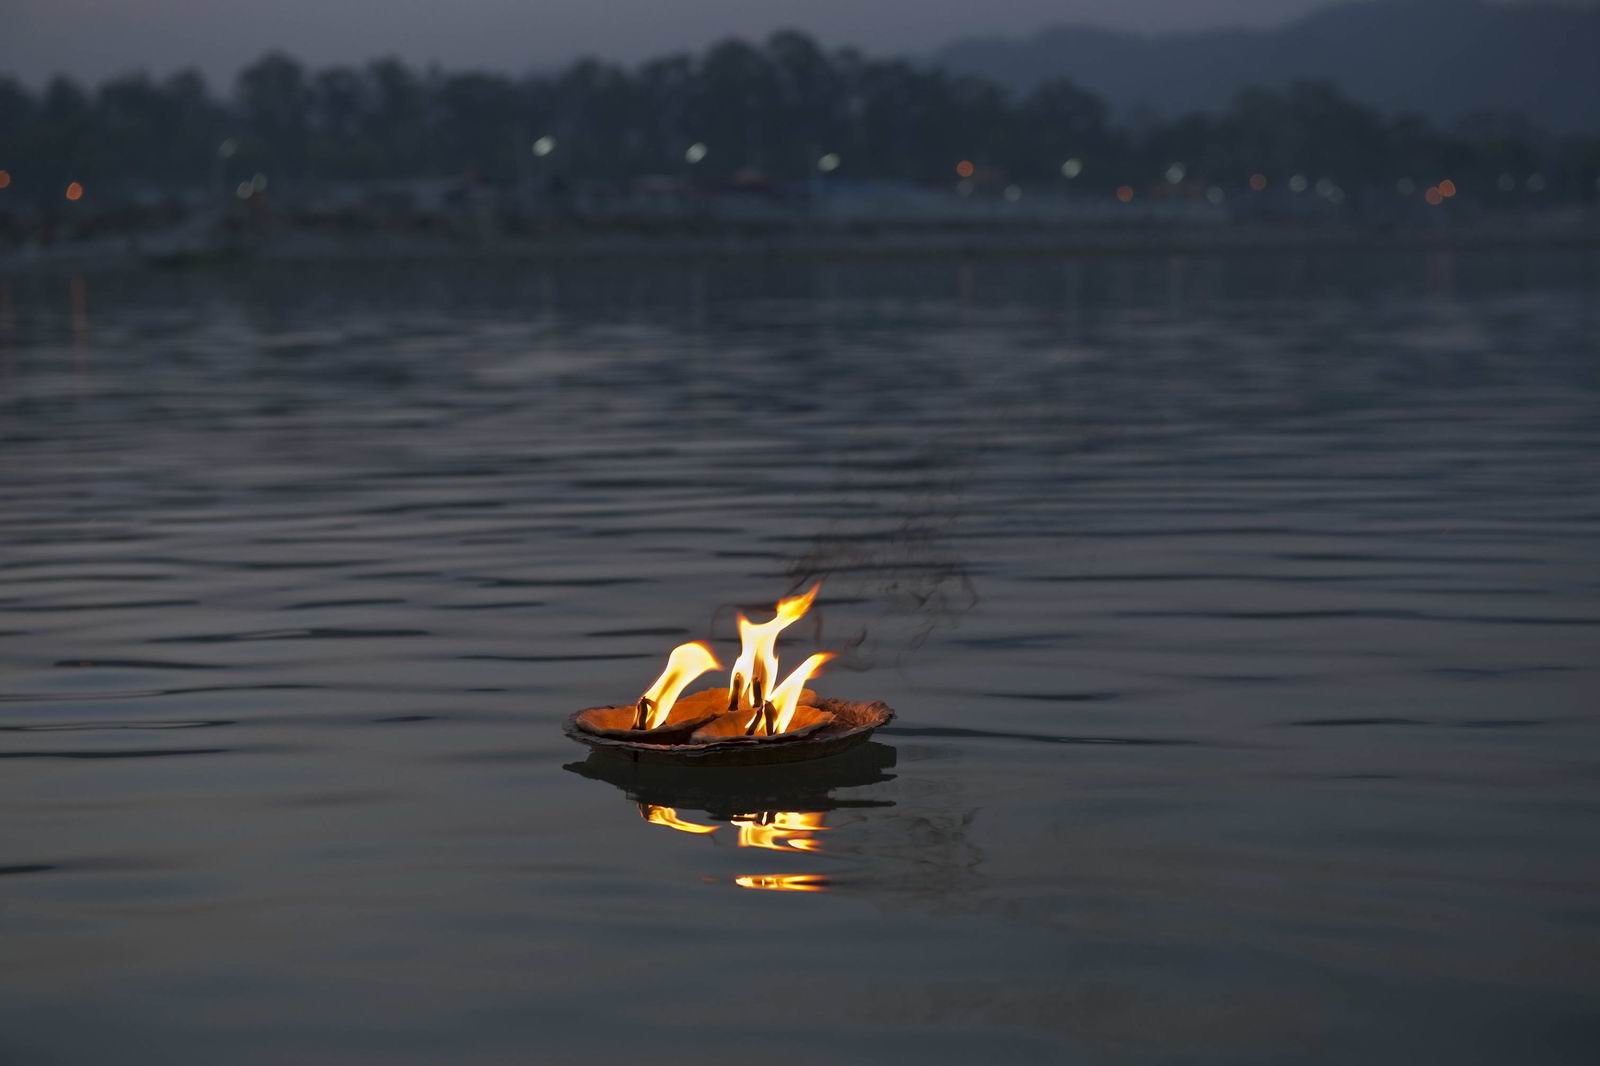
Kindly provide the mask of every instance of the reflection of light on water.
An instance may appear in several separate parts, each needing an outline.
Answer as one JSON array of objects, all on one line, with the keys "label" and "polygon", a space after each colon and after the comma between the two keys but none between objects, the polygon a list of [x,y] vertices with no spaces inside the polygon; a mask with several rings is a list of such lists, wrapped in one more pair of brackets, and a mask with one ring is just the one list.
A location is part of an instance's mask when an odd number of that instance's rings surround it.
[{"label": "reflection of light on water", "polygon": [[[729,820],[737,830],[737,847],[815,853],[823,850],[814,835],[827,829],[824,812],[782,811],[765,811],[756,813],[736,815]],[[774,891],[812,892],[826,891],[830,883],[826,876],[815,874],[762,874],[735,877],[735,883],[744,888]],[[639,813],[646,822],[697,836],[713,834],[724,827],[693,822],[680,817],[675,807],[640,802]]]},{"label": "reflection of light on water", "polygon": [[821,875],[787,875],[769,874],[767,875],[745,875],[734,878],[734,883],[743,888],[772,891],[817,892],[828,891],[829,881]]},{"label": "reflection of light on water", "polygon": [[792,812],[765,812],[733,818],[733,824],[739,829],[738,846],[780,850],[821,851],[820,842],[814,839],[813,834],[827,829],[822,813]]},{"label": "reflection of light on water", "polygon": [[[733,817],[730,822],[737,830],[736,846],[783,851],[820,852],[821,846],[814,834],[827,830],[822,812],[767,811]],[[825,876],[813,874],[762,874],[736,877],[735,883],[744,888],[774,891],[818,892],[827,890],[829,883]],[[715,834],[722,826],[700,824],[681,818],[675,808],[655,804],[639,803],[640,816],[649,823],[695,835]]]},{"label": "reflection of light on water", "polygon": [[682,832],[693,834],[713,834],[719,827],[690,822],[680,818],[674,808],[651,804],[640,804],[640,815],[648,822]]},{"label": "reflection of light on water", "polygon": [[[782,850],[817,852],[822,849],[813,834],[827,830],[822,812],[766,811],[732,817],[731,824],[738,829],[737,846]],[[676,808],[642,802],[639,806],[640,815],[647,822],[690,834],[702,835],[715,833],[721,827],[689,821],[679,816]]]}]

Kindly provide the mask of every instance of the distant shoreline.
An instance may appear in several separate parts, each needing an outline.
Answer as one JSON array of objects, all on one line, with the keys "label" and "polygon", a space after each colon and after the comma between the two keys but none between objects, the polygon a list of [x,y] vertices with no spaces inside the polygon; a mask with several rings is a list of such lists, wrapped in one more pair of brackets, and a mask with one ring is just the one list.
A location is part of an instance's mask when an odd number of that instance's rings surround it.
[{"label": "distant shoreline", "polygon": [[164,248],[158,240],[122,236],[0,253],[0,275],[141,269],[218,269],[259,264],[408,262],[486,260],[507,262],[624,259],[650,260],[785,257],[818,259],[907,257],[935,254],[974,258],[1025,256],[1067,257],[1136,254],[1204,254],[1570,248],[1600,247],[1600,215],[1590,215],[1563,225],[1482,225],[1441,229],[1260,226],[1115,228],[1101,227],[861,227],[820,231],[789,228],[725,227],[706,232],[651,232],[616,228],[555,231],[536,239],[470,241],[382,234],[341,237],[292,232],[255,243],[208,247]]}]

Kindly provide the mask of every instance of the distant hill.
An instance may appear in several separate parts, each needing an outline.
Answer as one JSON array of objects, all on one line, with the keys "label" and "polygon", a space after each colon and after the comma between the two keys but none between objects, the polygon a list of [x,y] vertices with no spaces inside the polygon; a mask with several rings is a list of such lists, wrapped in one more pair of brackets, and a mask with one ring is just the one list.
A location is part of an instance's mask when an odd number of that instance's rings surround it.
[{"label": "distant hill", "polygon": [[1492,4],[1476,0],[1380,0],[1327,7],[1273,30],[1231,29],[1147,36],[1080,25],[1054,26],[1025,39],[966,38],[944,47],[933,58],[946,69],[984,75],[1021,89],[1062,75],[1106,98],[1121,113],[1144,107],[1163,115],[1219,108],[1246,85],[1282,86],[1298,79],[1333,81],[1348,95],[1396,112],[1413,112],[1447,124],[1475,111],[1521,112],[1541,125],[1559,131],[1600,131],[1600,5]]}]

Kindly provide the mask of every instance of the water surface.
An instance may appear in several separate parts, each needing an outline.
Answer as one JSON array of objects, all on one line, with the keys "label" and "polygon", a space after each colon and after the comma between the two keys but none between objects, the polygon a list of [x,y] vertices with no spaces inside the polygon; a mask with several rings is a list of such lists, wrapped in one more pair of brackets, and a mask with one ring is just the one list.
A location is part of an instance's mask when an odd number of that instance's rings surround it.
[{"label": "water surface", "polygon": [[[939,261],[379,265],[0,280],[0,1057],[12,1062],[319,1063],[666,1061],[1586,1062],[1600,1034],[1600,685],[1600,260],[1592,254],[1372,255]],[[678,641],[708,637],[728,656],[734,619],[819,576],[822,611],[784,639],[787,662],[820,647],[845,652],[818,688],[895,705],[898,721],[857,757],[770,782],[639,779],[587,761],[557,728],[572,709],[636,696]]]}]

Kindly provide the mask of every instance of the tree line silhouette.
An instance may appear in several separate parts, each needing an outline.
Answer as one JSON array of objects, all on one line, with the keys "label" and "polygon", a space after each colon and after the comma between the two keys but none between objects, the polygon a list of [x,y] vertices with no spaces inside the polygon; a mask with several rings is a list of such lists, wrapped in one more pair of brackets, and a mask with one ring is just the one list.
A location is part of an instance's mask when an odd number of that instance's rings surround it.
[{"label": "tree line silhouette", "polygon": [[1157,184],[1179,162],[1184,181],[1243,187],[1258,173],[1277,183],[1296,173],[1354,191],[1453,180],[1463,192],[1487,198],[1595,199],[1600,170],[1600,136],[1550,137],[1517,116],[1483,115],[1446,131],[1416,117],[1384,115],[1320,83],[1242,92],[1223,113],[1114,121],[1105,102],[1063,77],[1018,95],[986,80],[845,48],[829,51],[799,32],[784,31],[759,44],[729,39],[698,54],[673,54],[629,67],[584,58],[556,72],[522,75],[414,69],[397,59],[312,70],[284,54],[270,53],[239,73],[230,97],[221,100],[192,70],[158,80],[140,73],[111,79],[91,90],[60,76],[35,92],[13,79],[0,79],[0,160],[13,200],[58,201],[71,181],[101,195],[208,188],[261,172],[280,190],[320,181],[472,175],[490,185],[550,182],[620,182],[647,175],[690,175],[710,183],[753,171],[779,182],[812,177],[826,155],[841,178],[894,179],[929,184],[954,182],[960,160],[979,178],[1091,191]]}]

